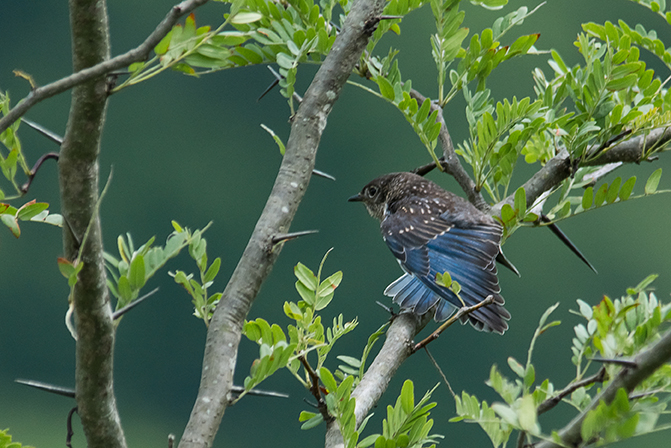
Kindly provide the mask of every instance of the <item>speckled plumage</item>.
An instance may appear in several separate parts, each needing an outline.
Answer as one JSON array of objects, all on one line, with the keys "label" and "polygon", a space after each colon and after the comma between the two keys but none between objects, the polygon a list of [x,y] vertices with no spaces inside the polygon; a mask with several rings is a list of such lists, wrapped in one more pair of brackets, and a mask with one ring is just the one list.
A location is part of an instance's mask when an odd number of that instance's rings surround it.
[{"label": "speckled plumage", "polygon": [[[406,273],[387,287],[385,293],[405,310],[411,310],[420,315],[435,309],[435,320],[444,321],[458,308],[479,303],[489,295],[494,296],[494,303],[472,313],[465,318],[478,330],[493,331],[502,334],[508,327],[507,321],[511,316],[503,306],[504,300],[500,293],[495,260],[499,253],[502,228],[498,222],[463,199],[443,189],[431,181],[412,173],[392,173],[380,177],[367,184],[358,195],[352,196],[349,201],[362,201],[371,215],[381,221],[381,231],[384,240]],[[436,284],[436,274],[449,272],[452,278],[462,286],[458,297],[449,289]]]}]

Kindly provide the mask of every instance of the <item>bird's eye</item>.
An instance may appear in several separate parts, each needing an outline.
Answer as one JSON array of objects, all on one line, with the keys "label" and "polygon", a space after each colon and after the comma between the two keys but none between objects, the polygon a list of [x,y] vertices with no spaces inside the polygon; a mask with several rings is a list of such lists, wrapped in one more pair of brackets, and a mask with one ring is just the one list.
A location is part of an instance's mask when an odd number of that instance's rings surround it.
[{"label": "bird's eye", "polygon": [[372,198],[377,195],[378,192],[378,188],[374,186],[370,186],[367,190],[366,193],[369,198]]}]

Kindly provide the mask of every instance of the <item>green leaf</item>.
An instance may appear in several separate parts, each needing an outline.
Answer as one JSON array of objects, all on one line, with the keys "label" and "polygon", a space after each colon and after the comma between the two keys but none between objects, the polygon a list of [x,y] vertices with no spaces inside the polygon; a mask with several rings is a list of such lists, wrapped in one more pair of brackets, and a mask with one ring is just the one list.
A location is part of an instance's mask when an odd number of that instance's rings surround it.
[{"label": "green leaf", "polygon": [[219,271],[221,263],[221,260],[218,256],[213,262],[208,269],[203,279],[203,282],[206,283],[212,282],[217,275]]},{"label": "green leaf", "polygon": [[381,95],[388,100],[393,101],[395,97],[394,89],[392,85],[386,78],[382,76],[377,76],[375,80],[379,87]]},{"label": "green leaf", "polygon": [[246,24],[255,22],[263,19],[263,15],[257,12],[241,12],[236,14],[233,18],[230,19],[230,22],[234,24]]},{"label": "green leaf", "polygon": [[35,203],[35,201],[31,201],[18,209],[16,217],[21,220],[26,221],[31,219],[39,214],[45,210],[49,207],[49,203]]},{"label": "green leaf", "polygon": [[636,182],[636,176],[632,176],[624,183],[620,191],[619,196],[621,201],[626,201],[630,196],[633,190],[634,186]]},{"label": "green leaf", "polygon": [[644,191],[645,195],[653,194],[657,190],[660,180],[662,172],[661,167],[652,173],[648,179],[645,186]]},{"label": "green leaf", "polygon": [[131,263],[130,267],[129,278],[128,277],[130,288],[136,291],[142,288],[146,282],[145,271],[144,257],[140,254],[136,254]]},{"label": "green leaf", "polygon": [[9,228],[13,235],[17,238],[19,238],[21,233],[20,228],[17,221],[13,215],[7,214],[0,214],[0,221]]},{"label": "green leaf", "polygon": [[517,361],[512,357],[508,357],[507,361],[509,366],[513,372],[519,376],[520,378],[524,378],[525,374],[525,370],[523,366]]},{"label": "green leaf", "polygon": [[133,294],[130,285],[128,278],[125,276],[119,276],[119,280],[117,285],[119,294],[123,300],[122,302],[125,304],[129,303],[132,299]]},{"label": "green leaf", "polygon": [[299,282],[303,284],[307,289],[314,292],[317,288],[317,279],[313,272],[303,264],[299,262],[294,268],[294,275],[298,278]]},{"label": "green leaf", "polygon": [[337,391],[337,384],[331,372],[325,367],[321,367],[318,373],[320,379],[326,388],[329,393],[333,393]]},{"label": "green leaf", "polygon": [[518,216],[522,216],[525,214],[527,207],[526,198],[526,194],[524,189],[525,188],[521,187],[516,190],[514,198],[514,202],[516,213],[517,211]]},{"label": "green leaf", "polygon": [[582,198],[581,207],[582,205],[583,210],[587,210],[592,207],[593,199],[593,189],[591,186],[586,188]]},{"label": "green leaf", "polygon": [[316,415],[305,422],[301,427],[302,430],[307,430],[315,427],[319,425],[324,421],[322,415],[320,414],[316,414]]},{"label": "green leaf", "polygon": [[409,415],[411,414],[414,408],[414,386],[412,381],[406,380],[403,385],[400,396],[401,405],[404,412]]}]

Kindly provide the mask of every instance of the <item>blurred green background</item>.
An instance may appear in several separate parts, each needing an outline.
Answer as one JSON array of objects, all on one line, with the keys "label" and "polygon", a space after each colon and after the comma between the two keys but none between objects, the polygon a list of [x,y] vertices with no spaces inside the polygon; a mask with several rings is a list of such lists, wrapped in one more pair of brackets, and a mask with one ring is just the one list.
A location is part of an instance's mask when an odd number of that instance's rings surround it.
[{"label": "blurred green background", "polygon": [[[223,71],[198,79],[170,72],[111,97],[101,156],[102,180],[114,168],[114,178],[101,210],[105,243],[114,252],[117,235],[130,231],[138,244],[155,235],[160,242],[171,232],[171,219],[193,229],[214,222],[207,234],[209,258],[222,256],[222,267],[215,286],[222,290],[236,264],[271,189],[281,159],[275,143],[259,124],[268,125],[286,142],[289,131],[289,109],[277,89],[257,103],[257,98],[273,79],[265,66]],[[519,279],[503,268],[499,276],[512,318],[510,330],[502,337],[477,332],[468,327],[453,327],[430,347],[455,390],[466,390],[490,402],[498,398],[484,383],[494,362],[508,375],[507,356],[525,360],[528,343],[542,312],[557,301],[562,304],[553,317],[564,322],[538,342],[535,361],[538,380],[548,377],[561,388],[573,377],[570,348],[573,326],[580,320],[568,312],[579,298],[595,305],[604,294],[616,297],[651,273],[661,274],[655,284],[659,297],[667,301],[671,286],[669,271],[671,197],[661,195],[600,209],[560,224],[600,272],[596,276],[545,229],[521,229],[505,244],[506,253],[523,275]],[[326,251],[334,246],[324,272],[344,271],[344,280],[325,316],[326,323],[342,311],[348,321],[357,317],[360,326],[337,346],[334,353],[359,357],[368,335],[389,317],[376,304],[385,286],[401,272],[379,236],[379,230],[361,206],[345,201],[371,179],[386,172],[412,169],[430,158],[404,118],[385,102],[347,85],[329,119],[318,154],[317,168],[336,176],[336,182],[314,177],[291,230],[319,229],[320,233],[288,243],[249,314],[286,326],[289,322],[280,309],[285,300],[297,300],[292,269],[299,260],[314,269]],[[0,229],[0,429],[9,428],[16,441],[41,447],[64,446],[66,416],[74,401],[14,384],[14,378],[28,378],[66,386],[74,386],[74,343],[64,325],[68,290],[55,261],[62,253],[60,228],[25,223],[18,241],[5,228]],[[127,316],[118,330],[115,365],[118,404],[130,447],[165,447],[168,433],[182,435],[199,383],[205,326],[193,316],[189,298],[164,271],[148,283],[147,290],[160,285],[160,292]],[[9,93],[14,103],[28,93],[28,84],[12,75],[14,68],[31,74],[40,85],[71,73],[67,2],[3,0],[0,9],[0,89]],[[226,412],[216,443],[216,447],[323,445],[323,427],[301,432],[297,416],[311,396],[286,372],[281,371],[261,386],[291,394],[289,400],[248,397]],[[573,44],[582,22],[624,19],[657,30],[663,41],[671,42],[668,25],[659,17],[625,0],[551,0],[512,34],[541,32],[538,49],[556,48],[572,65],[581,59]],[[430,53],[431,13],[428,6],[404,19],[401,36],[390,36],[377,48],[384,53],[390,44],[399,49],[402,75],[427,96],[435,96],[435,71]],[[167,0],[109,1],[113,55],[135,47],[158,23],[173,3]],[[454,403],[445,386],[435,391],[434,431],[447,436],[441,446],[490,446],[485,434],[475,425],[447,422],[454,414]],[[503,64],[488,83],[496,99],[532,94],[531,68],[539,66],[549,73],[545,54]],[[387,404],[395,399],[405,378],[414,379],[417,396],[437,383],[440,378],[424,354],[417,354],[405,363],[383,399],[366,433],[377,432]],[[33,108],[26,117],[63,135],[70,97],[64,93]],[[26,199],[50,202],[55,213],[59,210],[56,164],[49,162],[42,168]],[[43,153],[58,149],[24,125],[19,133],[31,164]],[[460,97],[446,108],[446,117],[455,143],[467,136]],[[476,32],[500,15],[465,3],[466,25]],[[235,381],[241,384],[259,350],[245,338],[241,344]],[[622,168],[616,175],[638,175],[640,183],[657,167],[671,168],[667,155],[657,163]],[[224,5],[213,2],[197,12],[197,24],[220,24]],[[572,410],[561,406],[541,419],[545,431],[565,424]],[[299,71],[299,93],[307,87],[315,68],[306,66]],[[196,271],[187,255],[178,257],[167,268]],[[668,446],[668,432],[645,436],[649,446]],[[429,177],[458,192],[455,182],[435,172]],[[80,426],[76,426],[73,447],[86,446]],[[538,167],[520,167],[520,183]],[[663,79],[670,73],[645,55]],[[504,11],[511,12],[525,3],[513,0]],[[632,440],[618,446],[637,446],[643,440]],[[666,173],[659,188],[671,187]],[[334,356],[329,367],[338,366]]]}]

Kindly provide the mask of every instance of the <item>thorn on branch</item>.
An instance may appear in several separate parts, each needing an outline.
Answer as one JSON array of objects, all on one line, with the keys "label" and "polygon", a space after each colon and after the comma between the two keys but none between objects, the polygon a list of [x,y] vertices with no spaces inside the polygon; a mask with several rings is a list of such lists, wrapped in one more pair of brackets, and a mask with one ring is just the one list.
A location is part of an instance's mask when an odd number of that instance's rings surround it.
[{"label": "thorn on branch", "polygon": [[25,123],[25,124],[38,132],[60,146],[63,142],[63,137],[56,133],[48,129],[37,123],[23,117],[22,116],[21,121]]},{"label": "thorn on branch", "polygon": [[428,349],[428,347],[424,346],[424,349],[427,355],[432,363],[447,386],[452,396],[452,397],[456,397],[456,393],[455,393],[446,377],[446,376],[438,364],[434,357],[433,357]]},{"label": "thorn on branch", "polygon": [[379,20],[385,20],[402,19],[403,17],[404,16],[395,15],[381,15],[380,17],[379,15]]},{"label": "thorn on branch", "polygon": [[441,333],[458,320],[463,317],[477,310],[482,307],[492,304],[494,301],[494,295],[490,295],[481,302],[469,307],[462,307],[452,316],[436,330],[426,338],[412,347],[412,351],[413,353],[420,349],[425,347],[428,344],[439,337]]},{"label": "thorn on branch", "polygon": [[[278,85],[280,81],[284,79],[284,77],[273,69],[271,66],[267,66],[268,69],[276,79],[261,95],[257,100],[257,103],[261,99],[271,90],[277,85]],[[300,104],[303,100],[301,96],[294,91],[293,94],[293,98]]]},{"label": "thorn on branch", "polygon": [[312,174],[316,176],[328,179],[334,181],[336,181],[336,178],[333,176],[329,174],[319,170],[313,169]]},{"label": "thorn on branch", "polygon": [[631,360],[620,358],[621,359],[608,358],[604,358],[595,357],[591,358],[588,358],[588,360],[606,364],[610,364],[621,365],[626,367],[630,367],[634,368],[639,367],[637,363]]},{"label": "thorn on branch", "polygon": [[272,241],[273,245],[275,245],[306,235],[315,234],[319,232],[319,230],[308,230],[304,231],[294,232],[290,233],[278,234],[272,237]]},{"label": "thorn on branch", "polygon": [[173,434],[169,434],[168,437],[168,448],[173,448],[175,439],[175,435]]},{"label": "thorn on branch", "polygon": [[[285,398],[289,398],[289,395],[284,393],[273,391],[261,390],[257,389],[253,389],[246,392],[246,395],[250,395],[268,397]],[[242,386],[233,385],[231,388],[231,393],[238,396],[244,392],[246,389]]]},{"label": "thorn on branch", "polygon": [[117,311],[113,312],[112,317],[113,322],[129,311],[157,292],[158,292],[159,288],[158,287],[141,297],[135,300]]},{"label": "thorn on branch", "polygon": [[55,385],[34,380],[18,379],[13,380],[19,384],[25,385],[43,391],[63,396],[70,398],[75,398],[75,390],[73,389]]},{"label": "thorn on branch", "polygon": [[545,214],[541,214],[539,218],[541,222],[546,223],[550,223],[548,227],[560,240],[565,245],[582,261],[596,274],[598,274],[598,272],[595,268],[587,259],[583,254],[577,247],[568,237],[555,223],[551,223],[551,221]]}]

